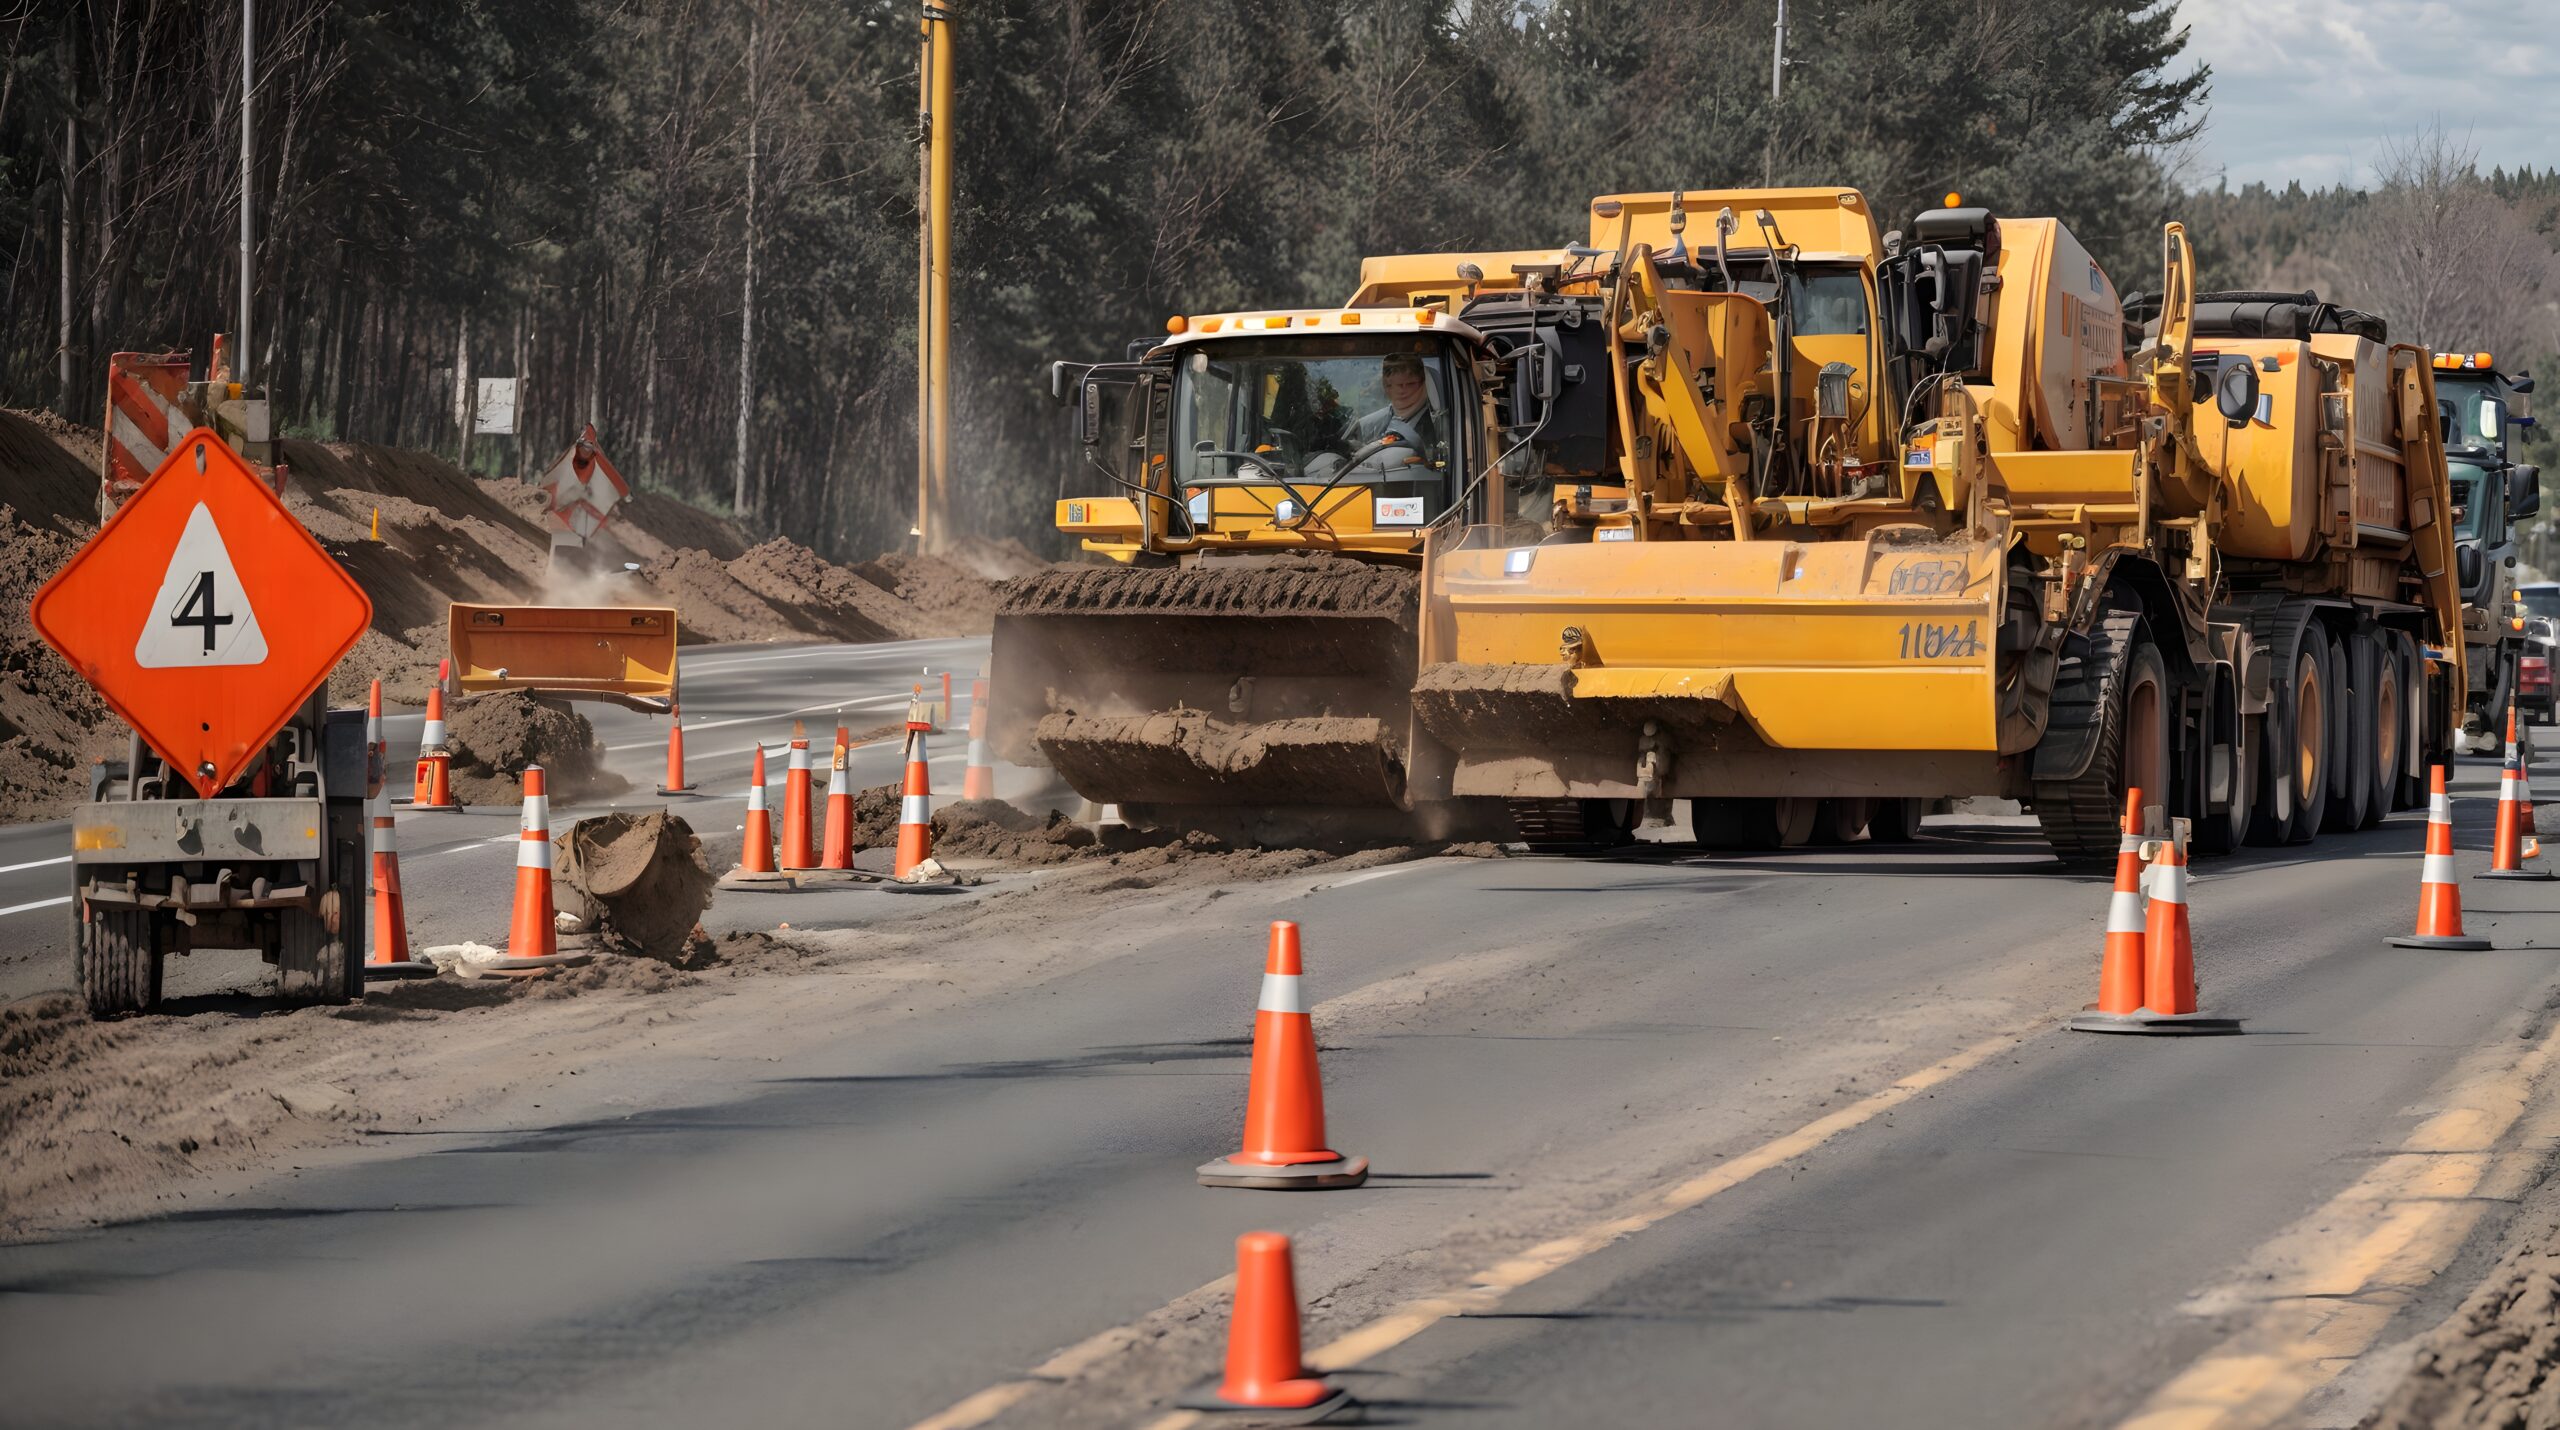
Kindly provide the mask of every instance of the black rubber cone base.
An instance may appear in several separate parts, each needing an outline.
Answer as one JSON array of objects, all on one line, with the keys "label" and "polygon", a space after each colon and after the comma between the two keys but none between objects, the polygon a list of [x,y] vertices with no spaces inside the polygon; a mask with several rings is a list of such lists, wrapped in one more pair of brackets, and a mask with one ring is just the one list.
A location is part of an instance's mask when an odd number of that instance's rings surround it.
[{"label": "black rubber cone base", "polygon": [[2448,951],[2489,951],[2494,946],[2489,939],[2468,935],[2446,936],[2408,935],[2389,938],[2385,943],[2394,947]]},{"label": "black rubber cone base", "polygon": [[438,977],[439,971],[434,964],[411,959],[389,962],[369,962],[361,965],[362,976],[366,982],[432,978]]},{"label": "black rubber cone base", "polygon": [[1197,1169],[1197,1181],[1204,1186],[1272,1190],[1306,1190],[1352,1188],[1364,1184],[1370,1168],[1365,1157],[1350,1156],[1331,1161],[1291,1164],[1283,1166],[1234,1162],[1223,1156]]},{"label": "black rubber cone base", "polygon": [[2558,877],[2548,870],[2521,869],[2509,871],[2494,870],[2476,872],[2472,877],[2478,879],[2517,881],[2548,881]]},{"label": "black rubber cone base", "polygon": [[669,787],[663,785],[656,787],[656,794],[663,797],[690,797],[698,795],[699,790],[696,786]]},{"label": "black rubber cone base", "polygon": [[1334,1388],[1327,1397],[1307,1407],[1294,1409],[1248,1405],[1224,1400],[1217,1394],[1218,1382],[1213,1380],[1195,1387],[1176,1400],[1178,1408],[1224,1415],[1251,1416],[1256,1424],[1276,1426],[1293,1426],[1317,1423],[1357,1408],[1358,1404],[1346,1389]]},{"label": "black rubber cone base", "polygon": [[2243,1030],[2241,1020],[2198,1013],[2182,1014],[2161,1014],[2142,1009],[2128,1014],[2085,1012],[2069,1020],[2066,1026],[2073,1031],[2132,1034],[2154,1036],[2192,1036],[2240,1034]]}]

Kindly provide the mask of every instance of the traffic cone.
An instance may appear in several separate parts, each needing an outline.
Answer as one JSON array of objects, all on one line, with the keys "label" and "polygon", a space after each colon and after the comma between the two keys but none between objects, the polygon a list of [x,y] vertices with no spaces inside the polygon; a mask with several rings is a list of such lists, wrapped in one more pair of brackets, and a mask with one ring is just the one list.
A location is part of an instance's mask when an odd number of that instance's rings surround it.
[{"label": "traffic cone", "polygon": [[926,738],[930,727],[920,708],[913,711],[907,725],[905,765],[898,836],[893,872],[901,880],[932,856],[932,809]]},{"label": "traffic cone", "polygon": [[716,881],[716,888],[780,891],[792,888],[790,877],[775,867],[774,842],[770,813],[766,802],[766,773],[764,752],[760,746],[755,750],[744,823],[744,844],[740,863]]},{"label": "traffic cone", "polygon": [[816,867],[817,861],[811,846],[812,818],[810,749],[804,722],[795,720],[788,750],[781,837],[780,867],[786,871],[797,871]]},{"label": "traffic cone", "polygon": [[964,775],[963,798],[971,801],[995,798],[993,773],[985,737],[985,727],[989,682],[984,676],[973,680],[971,688],[971,710],[968,722],[967,760]]},{"label": "traffic cone", "polygon": [[2542,857],[2530,780],[2530,763],[2520,763],[2519,772],[2521,844],[2520,855],[2523,860],[2538,860]]},{"label": "traffic cone", "polygon": [[680,706],[670,703],[670,728],[667,747],[664,779],[656,792],[661,796],[672,797],[697,795],[698,789],[686,782],[684,744]]},{"label": "traffic cone", "polygon": [[2071,1029],[2085,1031],[2124,1031],[2123,1021],[2142,1010],[2145,994],[2145,906],[2142,883],[2141,789],[2128,789],[2115,879],[2102,947],[2100,1000],[2068,1023]]},{"label": "traffic cone", "polygon": [[815,867],[797,872],[794,879],[801,884],[843,884],[857,881],[852,865],[853,846],[852,827],[853,788],[849,772],[850,741],[846,728],[841,723],[836,726],[828,770],[823,836],[819,858]]},{"label": "traffic cone", "polygon": [[2506,722],[2506,753],[2493,838],[2493,867],[2472,877],[2516,881],[2545,881],[2556,877],[2549,871],[2523,867],[2524,826],[2522,812],[2523,763],[2516,735],[2516,711],[2511,703]]},{"label": "traffic cone", "polygon": [[2199,1012],[2187,902],[2187,847],[2189,821],[2173,820],[2169,834],[2145,841],[2138,854],[2149,854],[2152,868],[2147,879],[2148,899],[2144,914],[2143,1006],[2101,1026],[2075,1020],[2072,1026],[2085,1031],[2108,1031],[2155,1035],[2235,1034],[2241,1031],[2240,1020]]},{"label": "traffic cone", "polygon": [[414,809],[425,811],[454,811],[463,807],[452,796],[450,781],[450,756],[444,708],[445,687],[450,678],[450,659],[440,662],[437,682],[429,690],[410,803]]},{"label": "traffic cone", "polygon": [[1300,1319],[1290,1238],[1278,1232],[1256,1231],[1243,1234],[1236,1242],[1237,1262],[1224,1374],[1218,1381],[1195,1388],[1177,1402],[1182,1409],[1241,1412],[1287,1412],[1281,1424],[1303,1424],[1321,1420],[1353,1404],[1348,1392],[1308,1373],[1302,1361]]},{"label": "traffic cone", "polygon": [[1197,1180],[1207,1186],[1277,1189],[1355,1188],[1364,1182],[1369,1170],[1366,1158],[1349,1157],[1328,1148],[1316,1038],[1299,988],[1302,966],[1298,924],[1290,921],[1274,921],[1257,1009],[1242,1149],[1197,1168]]},{"label": "traffic cone", "polygon": [[2429,818],[2421,880],[2421,900],[2414,934],[2387,939],[2390,946],[2455,951],[2489,950],[2491,941],[2466,934],[2463,923],[2459,885],[2455,871],[2451,804],[2444,765],[2432,766]]},{"label": "traffic cone", "polygon": [[546,774],[538,764],[524,770],[515,893],[508,944],[504,956],[471,964],[472,973],[538,974],[553,967],[586,962],[590,954],[581,950],[563,951],[559,948],[552,885],[553,849],[549,827]]},{"label": "traffic cone", "polygon": [[368,711],[371,786],[367,795],[371,825],[371,874],[372,920],[369,956],[361,971],[366,981],[436,976],[435,966],[412,959],[405,928],[405,913],[398,870],[395,827],[387,777],[388,752],[382,725],[380,680],[370,684]]}]

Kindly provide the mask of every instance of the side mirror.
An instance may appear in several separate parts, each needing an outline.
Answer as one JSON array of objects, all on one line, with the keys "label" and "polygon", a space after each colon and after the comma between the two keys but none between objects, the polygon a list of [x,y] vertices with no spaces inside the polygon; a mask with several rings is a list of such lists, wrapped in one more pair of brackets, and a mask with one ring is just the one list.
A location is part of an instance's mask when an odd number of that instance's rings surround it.
[{"label": "side mirror", "polygon": [[2508,385],[2512,392],[2520,395],[2531,394],[2534,390],[2534,380],[2528,371],[2519,369],[2514,375]]},{"label": "side mirror", "polygon": [[1066,400],[1068,384],[1068,372],[1069,364],[1062,360],[1049,363],[1049,394],[1052,401],[1062,403]]},{"label": "side mirror", "polygon": [[2508,473],[2508,515],[2510,520],[2518,520],[2537,514],[2540,502],[2539,467],[2532,464],[2520,464]]},{"label": "side mirror", "polygon": [[1078,439],[1084,445],[1089,447],[1098,445],[1102,421],[1100,384],[1087,380],[1081,385],[1077,414]]},{"label": "side mirror", "polygon": [[2457,573],[2459,584],[2465,592],[2478,586],[2482,572],[2482,551],[2476,543],[2465,542],[2457,546]]},{"label": "side mirror", "polygon": [[2229,426],[2235,429],[2244,426],[2256,416],[2260,394],[2258,373],[2254,363],[2245,359],[2224,364],[2214,382],[2215,406]]}]

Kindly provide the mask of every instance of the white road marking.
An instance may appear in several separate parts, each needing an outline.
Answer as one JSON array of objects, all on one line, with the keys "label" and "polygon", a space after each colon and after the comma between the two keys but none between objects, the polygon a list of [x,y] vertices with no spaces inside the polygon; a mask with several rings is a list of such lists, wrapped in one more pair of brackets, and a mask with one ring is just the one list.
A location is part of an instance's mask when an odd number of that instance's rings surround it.
[{"label": "white road marking", "polygon": [[70,863],[73,856],[64,855],[51,858],[31,861],[0,867],[0,875],[35,868]]},{"label": "white road marking", "polygon": [[[705,722],[686,722],[684,727],[688,736],[701,731],[777,719],[826,710],[869,710],[902,704],[910,698],[904,695],[892,695],[849,700],[828,701],[770,714],[762,714]],[[665,747],[664,736],[657,739],[605,746],[607,752],[621,752]]]},{"label": "white road marking", "polygon": [[4,916],[69,904],[72,896],[65,895],[47,899],[0,908],[0,916]]},{"label": "white road marking", "polygon": [[1414,872],[1429,866],[1425,863],[1417,861],[1376,869],[1358,872],[1337,880],[1315,885],[1307,892],[1312,893],[1343,888],[1362,883]]}]

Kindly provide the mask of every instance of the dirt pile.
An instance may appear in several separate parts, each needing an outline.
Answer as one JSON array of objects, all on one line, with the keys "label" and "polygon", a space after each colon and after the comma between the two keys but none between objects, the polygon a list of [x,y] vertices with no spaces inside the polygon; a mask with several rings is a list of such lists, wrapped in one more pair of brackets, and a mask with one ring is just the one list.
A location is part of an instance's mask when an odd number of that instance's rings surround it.
[{"label": "dirt pile", "polygon": [[702,860],[699,841],[685,820],[660,812],[617,814],[578,820],[554,835],[555,897],[559,910],[577,917],[610,948],[669,963],[686,964],[695,957],[702,937],[699,921],[711,902],[714,877]]},{"label": "dirt pile", "polygon": [[86,769],[94,759],[122,756],[126,732],[94,692],[35,632],[25,612],[36,591],[69,559],[80,543],[73,535],[22,521],[13,507],[0,505],[0,644],[0,821],[54,818],[87,794]]},{"label": "dirt pile", "polygon": [[2547,1217],[2544,1231],[2508,1256],[2448,1320],[2419,1341],[2410,1371],[2365,1424],[2390,1430],[2462,1430],[2483,1426],[2513,1427],[2517,1430],[2549,1430],[2560,1425],[2560,1218]]},{"label": "dirt pile", "polygon": [[550,798],[562,803],[609,797],[627,788],[627,782],[603,769],[603,754],[588,719],[567,707],[546,702],[519,691],[503,691],[460,702],[449,710],[449,740],[453,755],[451,774],[455,795],[466,805],[518,804],[522,801],[521,779],[527,766],[542,765]]},{"label": "dirt pile", "polygon": [[990,633],[998,602],[999,583],[1036,572],[1042,564],[1017,542],[1000,543],[967,537],[952,553],[939,555],[888,553],[850,569],[911,608],[933,635],[973,635]]},{"label": "dirt pile", "polygon": [[783,538],[773,538],[728,563],[728,571],[737,582],[777,606],[826,621],[832,638],[850,641],[909,639],[931,633],[930,625],[918,610],[846,567],[825,561],[807,548]]}]

